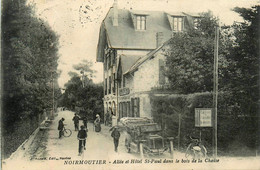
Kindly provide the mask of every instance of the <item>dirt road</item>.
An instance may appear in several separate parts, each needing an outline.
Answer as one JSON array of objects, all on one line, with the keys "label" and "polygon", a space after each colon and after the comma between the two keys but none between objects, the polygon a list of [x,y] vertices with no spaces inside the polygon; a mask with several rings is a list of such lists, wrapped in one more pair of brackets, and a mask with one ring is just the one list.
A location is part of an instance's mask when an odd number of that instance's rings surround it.
[{"label": "dirt road", "polygon": [[[117,152],[114,151],[113,141],[109,131],[109,127],[102,126],[101,134],[93,131],[93,123],[88,123],[88,136],[86,144],[86,150],[84,153],[84,157],[78,155],[78,148],[77,131],[74,131],[74,125],[72,120],[74,113],[70,111],[61,111],[57,116],[51,125],[49,130],[38,134],[34,141],[29,149],[24,151],[23,156],[16,159],[6,161],[2,168],[4,170],[49,170],[56,170],[77,169],[75,170],[94,169],[110,170],[118,169],[122,170],[127,169],[147,169],[151,170],[156,169],[221,169],[256,169],[260,168],[259,157],[238,157],[234,158],[228,157],[227,158],[221,157],[217,159],[210,158],[207,160],[204,159],[200,162],[192,162],[192,160],[187,160],[181,153],[175,152],[174,155],[174,159],[172,159],[167,156],[159,158],[147,158],[141,159],[139,154],[127,153],[124,147],[124,134],[121,134],[119,147]],[[63,116],[65,119],[66,128],[73,130],[70,137],[59,139],[58,136],[58,122]],[[83,125],[81,121],[79,125]]]}]

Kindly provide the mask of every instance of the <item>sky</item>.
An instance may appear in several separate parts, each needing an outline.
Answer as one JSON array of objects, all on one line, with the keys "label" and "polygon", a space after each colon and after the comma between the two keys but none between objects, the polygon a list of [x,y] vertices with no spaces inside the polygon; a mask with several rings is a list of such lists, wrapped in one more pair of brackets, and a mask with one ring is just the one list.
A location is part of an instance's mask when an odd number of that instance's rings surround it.
[{"label": "sky", "polygon": [[[62,71],[58,81],[60,87],[63,88],[65,83],[70,79],[68,72],[73,71],[73,65],[79,64],[83,60],[93,61],[93,69],[97,71],[93,79],[96,84],[103,81],[103,64],[96,62],[96,52],[100,27],[101,23],[109,9],[113,4],[114,0],[30,0],[30,2],[34,3],[36,8],[35,10],[38,17],[44,19],[59,36],[59,46],[60,44],[59,52],[58,69]],[[235,13],[231,9],[237,6],[240,7],[249,7],[253,5],[260,4],[260,0],[118,0],[118,8],[122,9],[145,10],[167,11],[178,12],[182,11],[185,12],[207,12],[208,10],[212,11],[215,16],[219,17],[221,24],[231,24],[235,21],[242,21],[242,18]]]}]

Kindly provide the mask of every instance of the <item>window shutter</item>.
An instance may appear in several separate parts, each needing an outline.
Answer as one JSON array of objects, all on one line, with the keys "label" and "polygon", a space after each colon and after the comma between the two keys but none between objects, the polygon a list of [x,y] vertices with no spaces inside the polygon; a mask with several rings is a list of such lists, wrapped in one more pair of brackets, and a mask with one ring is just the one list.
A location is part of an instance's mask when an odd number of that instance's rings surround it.
[{"label": "window shutter", "polygon": [[131,98],[131,117],[134,117],[134,98]]},{"label": "window shutter", "polygon": [[137,112],[137,117],[140,117],[140,98],[136,98]]},{"label": "window shutter", "polygon": [[165,68],[164,63],[165,62],[161,59],[159,59],[159,83],[160,85],[164,85],[165,83],[165,77],[164,73],[165,71],[164,66]]},{"label": "window shutter", "polygon": [[109,76],[109,94],[111,94],[111,85],[112,83],[111,76]]}]

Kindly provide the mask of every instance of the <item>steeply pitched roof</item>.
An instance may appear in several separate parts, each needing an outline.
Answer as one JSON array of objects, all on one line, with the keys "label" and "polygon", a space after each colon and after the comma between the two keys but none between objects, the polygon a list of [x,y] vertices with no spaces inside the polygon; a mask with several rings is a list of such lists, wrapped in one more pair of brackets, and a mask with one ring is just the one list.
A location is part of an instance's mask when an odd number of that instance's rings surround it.
[{"label": "steeply pitched roof", "polygon": [[166,13],[172,16],[187,16],[182,12],[168,12]]},{"label": "steeply pitched roof", "polygon": [[[103,62],[103,58],[105,45],[107,43],[110,48],[123,49],[133,49],[152,50],[156,48],[156,33],[161,32],[163,33],[163,38],[162,43],[170,39],[172,35],[172,30],[168,19],[169,15],[182,16],[187,16],[182,12],[176,13],[172,13],[160,11],[137,11],[122,9],[118,9],[118,26],[113,26],[113,19],[114,9],[115,8],[111,7],[101,25],[100,30],[99,40],[97,50],[97,61]],[[133,15],[146,15],[146,30],[136,30],[134,24],[134,20]]]},{"label": "steeply pitched roof", "polygon": [[140,58],[133,64],[131,68],[130,68],[125,72],[123,73],[126,74],[136,71],[138,67],[144,63],[144,62],[153,57],[156,52],[157,52],[170,42],[170,38],[169,40],[162,44],[161,46],[150,52],[146,55]]},{"label": "steeply pitched roof", "polygon": [[141,31],[135,30],[132,19],[130,10],[118,9],[118,26],[113,26],[112,20],[113,14],[114,9],[112,7],[109,11],[107,16],[104,21],[107,34],[111,48],[118,48],[123,49],[121,48],[132,49],[156,49],[156,32],[163,32],[163,36],[165,41],[171,37],[172,32],[168,21],[165,12],[149,11],[143,11],[141,12],[147,14],[146,26],[146,30]]},{"label": "steeply pitched roof", "polygon": [[140,59],[142,56],[125,55],[121,55],[120,59],[121,57],[122,72],[123,74],[131,68],[131,65],[132,67],[135,62],[136,64],[136,61]]}]

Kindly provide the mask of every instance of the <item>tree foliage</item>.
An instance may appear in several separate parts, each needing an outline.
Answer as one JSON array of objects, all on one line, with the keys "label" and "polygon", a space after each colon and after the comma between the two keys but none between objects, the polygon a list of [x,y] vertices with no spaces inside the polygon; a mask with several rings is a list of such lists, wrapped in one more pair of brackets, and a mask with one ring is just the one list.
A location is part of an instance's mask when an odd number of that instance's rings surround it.
[{"label": "tree foliage", "polygon": [[71,79],[65,84],[65,88],[66,88],[65,92],[62,96],[62,98],[59,105],[62,106],[66,107],[72,110],[78,111],[77,108],[78,108],[88,114],[88,116],[92,118],[93,113],[102,113],[103,107],[103,103],[102,99],[103,95],[103,86],[100,84],[94,84],[92,80],[92,73],[96,72],[90,67],[92,67],[92,63],[86,60],[83,61],[83,62],[73,66],[73,67],[76,71],[81,72],[82,75],[79,74],[75,72],[70,72]]},{"label": "tree foliage", "polygon": [[239,23],[235,23],[232,25],[233,31],[233,35],[235,38],[233,46],[230,51],[231,55],[229,56],[232,63],[229,68],[230,72],[229,76],[230,80],[230,89],[232,92],[234,100],[240,109],[240,113],[246,115],[251,114],[251,116],[257,116],[257,111],[259,96],[259,38],[259,12],[260,6],[255,6],[251,8],[239,8],[237,7],[233,9],[236,12],[244,19],[244,22]]},{"label": "tree foliage", "polygon": [[[236,114],[242,114],[246,115],[251,114],[256,115],[257,111],[257,104],[259,97],[258,89],[259,71],[259,19],[259,5],[251,8],[234,8],[233,10],[238,13],[245,21],[238,23],[237,22],[230,26],[222,26],[220,30],[219,45],[219,80],[219,90],[229,94],[230,99],[228,105],[236,109]],[[166,75],[169,79],[171,87],[176,93],[186,94],[198,92],[213,91],[213,67],[215,26],[217,25],[218,20],[208,12],[201,15],[201,18],[199,19],[197,29],[189,29],[188,31],[181,33],[176,33],[169,43],[169,49],[165,51],[166,59]]]},{"label": "tree foliage", "polygon": [[[217,24],[218,20],[209,12],[201,14],[201,18],[198,19],[197,29],[191,28],[185,32],[179,33],[175,33],[169,44],[170,49],[165,52],[166,58],[166,74],[169,79],[172,88],[179,93],[183,93],[185,94],[197,92],[210,91],[212,90],[213,67],[214,45],[214,39],[215,27]],[[220,44],[220,57],[222,61],[225,50],[224,45]]]},{"label": "tree foliage", "polygon": [[51,103],[52,83],[58,76],[56,72],[57,68],[58,52],[58,37],[45,22],[35,16],[32,6],[26,5],[26,0],[20,0],[18,1],[3,1],[2,30],[2,34],[3,48],[2,52],[3,72],[3,99],[4,119],[7,124],[23,117],[36,115],[42,113],[44,109],[51,107]]}]

